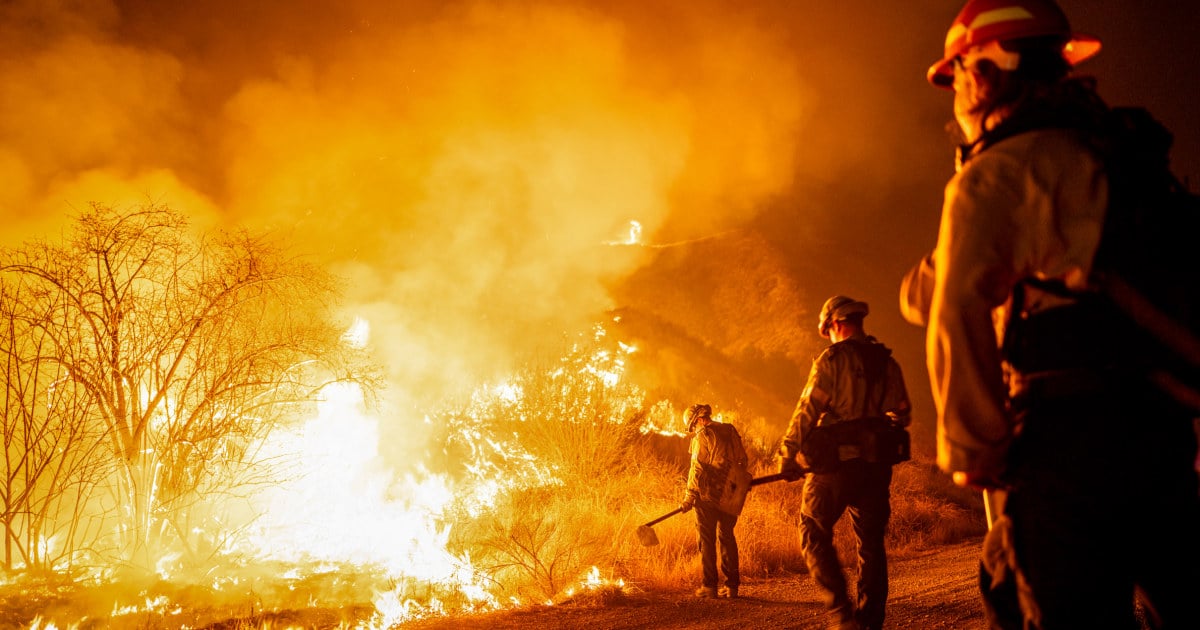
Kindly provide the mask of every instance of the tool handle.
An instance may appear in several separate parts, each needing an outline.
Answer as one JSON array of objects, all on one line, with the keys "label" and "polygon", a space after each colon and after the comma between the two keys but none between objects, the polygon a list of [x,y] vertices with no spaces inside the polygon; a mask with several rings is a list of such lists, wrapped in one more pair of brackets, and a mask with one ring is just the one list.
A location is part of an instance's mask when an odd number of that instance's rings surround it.
[{"label": "tool handle", "polygon": [[654,525],[674,515],[683,512],[682,508],[677,508],[672,511],[649,522],[644,525],[645,527],[649,527]]},{"label": "tool handle", "polygon": [[[776,473],[752,479],[750,482],[751,487],[767,483],[784,480],[788,480],[792,479],[792,473]],[[801,476],[807,474],[808,470],[801,471]]]},{"label": "tool handle", "polygon": [[[784,473],[778,473],[752,479],[749,485],[753,486],[782,480],[789,479],[791,475]],[[670,512],[659,517],[645,524],[644,527],[650,527],[670,517],[683,512],[682,508],[676,508]]]}]

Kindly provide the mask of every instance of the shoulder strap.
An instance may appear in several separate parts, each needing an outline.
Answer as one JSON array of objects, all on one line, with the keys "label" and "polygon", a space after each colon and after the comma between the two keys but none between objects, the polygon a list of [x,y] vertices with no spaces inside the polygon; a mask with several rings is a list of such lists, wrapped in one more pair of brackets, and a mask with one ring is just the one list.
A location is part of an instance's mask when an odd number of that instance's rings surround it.
[{"label": "shoulder strap", "polygon": [[877,397],[873,409],[874,414],[878,415],[883,413],[883,406],[887,391],[888,369],[888,359],[891,355],[891,350],[873,338],[869,336],[864,340],[847,339],[834,345],[841,345],[852,350],[859,358],[863,366],[866,379],[868,393],[876,391]]},{"label": "shoulder strap", "polygon": [[1045,129],[1073,130],[1087,137],[1103,127],[1110,108],[1097,93],[1094,77],[1076,76],[1062,81],[1042,93],[1033,94],[1023,100],[1015,113],[1006,118],[998,126],[986,130],[975,143],[959,148],[957,159],[960,166],[989,147],[1006,139],[1027,132]]}]

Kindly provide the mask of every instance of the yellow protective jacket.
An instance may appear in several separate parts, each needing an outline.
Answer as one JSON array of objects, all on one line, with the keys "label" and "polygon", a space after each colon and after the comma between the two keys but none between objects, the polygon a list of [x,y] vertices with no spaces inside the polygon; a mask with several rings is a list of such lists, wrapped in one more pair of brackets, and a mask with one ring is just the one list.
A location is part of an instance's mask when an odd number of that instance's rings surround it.
[{"label": "yellow protective jacket", "polygon": [[715,505],[727,513],[739,514],[749,487],[748,458],[740,435],[733,425],[712,422],[696,431],[690,446],[690,464],[685,496],[694,503],[706,503]]},{"label": "yellow protective jacket", "polygon": [[[997,473],[1015,427],[1006,406],[1011,382],[1000,352],[1015,285],[1023,278],[1061,279],[1069,288],[1081,289],[1086,281],[1100,239],[1108,195],[1107,181],[1099,161],[1066,130],[1045,129],[1023,133],[1004,139],[971,157],[946,186],[936,248],[906,274],[900,289],[901,312],[910,323],[926,326],[926,358],[938,419],[937,426],[938,466],[947,473],[964,472],[986,476]],[[1032,313],[1063,304],[1065,299],[1030,288],[1025,297],[1025,308]]]},{"label": "yellow protective jacket", "polygon": [[[802,440],[814,427],[871,416],[892,415],[902,427],[910,424],[911,405],[900,366],[886,347],[865,334],[852,337],[829,346],[813,361],[805,387],[796,406],[783,439],[781,454],[788,459],[801,451]],[[869,379],[863,357],[868,352],[886,353],[885,378]]]}]

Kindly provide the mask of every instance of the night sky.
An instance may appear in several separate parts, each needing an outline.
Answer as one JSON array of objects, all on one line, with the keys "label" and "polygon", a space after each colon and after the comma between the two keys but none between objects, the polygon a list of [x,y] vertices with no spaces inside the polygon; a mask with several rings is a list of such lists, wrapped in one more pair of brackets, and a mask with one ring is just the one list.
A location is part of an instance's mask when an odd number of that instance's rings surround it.
[{"label": "night sky", "polygon": [[[0,2],[0,204],[7,244],[56,231],[63,220],[93,202],[122,206],[151,200],[187,212],[201,226],[236,224],[270,230],[350,279],[350,307],[370,321],[395,383],[429,394],[504,367],[509,357],[613,306],[604,286],[637,268],[637,257],[578,255],[640,223],[649,243],[676,243],[737,229],[758,229],[791,257],[799,283],[817,299],[797,321],[810,327],[823,298],[840,292],[873,304],[867,329],[897,350],[919,414],[932,414],[924,366],[922,331],[903,323],[898,312],[898,283],[905,270],[934,244],[943,184],[952,173],[951,92],[931,87],[924,78],[961,3],[956,0],[713,2],[374,2],[351,0],[49,3],[19,0]],[[1101,37],[1105,48],[1078,71],[1096,76],[1110,105],[1145,105],[1174,132],[1176,174],[1200,186],[1200,134],[1195,96],[1200,59],[1200,3],[1168,0],[1078,0],[1061,2],[1076,30]]]}]

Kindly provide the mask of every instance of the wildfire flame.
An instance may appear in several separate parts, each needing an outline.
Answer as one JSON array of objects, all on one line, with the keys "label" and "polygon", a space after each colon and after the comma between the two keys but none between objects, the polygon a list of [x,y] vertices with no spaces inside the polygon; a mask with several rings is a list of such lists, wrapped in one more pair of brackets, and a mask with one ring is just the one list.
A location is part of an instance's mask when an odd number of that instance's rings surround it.
[{"label": "wildfire flame", "polygon": [[[379,418],[365,407],[362,392],[352,383],[328,387],[315,417],[293,432],[273,436],[265,456],[289,465],[286,481],[259,496],[261,517],[255,522],[241,552],[303,568],[311,573],[343,562],[380,572],[393,587],[376,593],[371,627],[385,628],[414,618],[459,612],[480,612],[523,603],[515,599],[501,601],[489,591],[492,586],[467,555],[457,555],[447,548],[454,523],[451,508],[463,508],[469,516],[494,504],[497,498],[521,484],[556,485],[553,470],[539,468],[539,463],[515,441],[503,441],[479,433],[463,436],[474,450],[464,464],[472,482],[465,483],[418,466],[418,472],[396,477],[379,453]],[[620,382],[625,365],[623,357],[637,348],[618,342],[616,351],[598,350],[577,371],[611,388]],[[622,588],[625,582],[619,578],[605,578],[596,566],[561,595],[568,598],[603,586]],[[515,403],[525,395],[520,383],[499,383],[480,386],[473,397]],[[485,453],[525,462],[537,473],[519,477],[496,474],[487,468]],[[348,334],[364,343],[369,325],[361,319]],[[592,340],[603,339],[607,331],[597,326]],[[552,373],[551,378],[564,377],[569,364]],[[449,609],[446,599],[451,596],[458,602],[457,609]]]},{"label": "wildfire flame", "polygon": [[416,616],[445,612],[437,597],[417,602],[409,584],[427,584],[456,590],[470,602],[473,610],[495,608],[500,604],[485,589],[484,581],[466,557],[458,557],[446,550],[451,527],[444,511],[454,499],[450,479],[439,474],[407,475],[397,479],[383,464],[378,451],[378,420],[364,410],[361,391],[352,384],[340,384],[329,388],[316,416],[293,434],[274,436],[271,445],[275,456],[296,466],[288,481],[262,496],[265,507],[248,540],[247,551],[275,560],[310,567],[323,563],[347,563],[377,570],[398,587],[375,598],[379,622],[382,628]]},{"label": "wildfire flame", "polygon": [[[454,460],[457,474],[436,470],[420,461],[401,474],[381,454],[381,427],[389,411],[371,408],[357,384],[340,382],[326,387],[313,415],[288,431],[275,431],[257,450],[275,484],[225,505],[218,498],[215,523],[246,523],[224,542],[219,558],[244,564],[214,566],[203,588],[232,597],[269,590],[280,596],[262,596],[253,611],[369,604],[375,608],[369,618],[355,622],[355,627],[384,629],[427,616],[477,613],[535,602],[548,605],[605,589],[625,589],[625,581],[611,570],[593,564],[570,582],[554,584],[555,592],[515,594],[471,558],[472,538],[454,540],[455,528],[469,528],[474,520],[497,509],[507,498],[534,489],[556,490],[566,484],[560,465],[536,456],[522,434],[487,429],[487,414],[542,414],[553,423],[577,423],[579,410],[592,408],[592,395],[607,400],[604,414],[587,420],[618,425],[644,405],[636,388],[622,390],[627,357],[637,351],[636,346],[610,339],[604,326],[597,326],[570,349],[569,356],[539,374],[479,385],[473,392],[459,422],[451,424],[451,440],[463,447]],[[173,597],[179,590],[145,588],[111,597],[108,618],[183,618],[188,605]],[[195,574],[183,575],[183,554],[171,551],[156,559],[156,576],[164,583],[188,584]],[[674,416],[666,401],[654,405],[640,430],[660,430],[657,423]],[[69,622],[40,616],[30,620],[30,630],[80,627],[88,617]],[[344,336],[348,343],[367,344],[370,330],[367,319],[357,319]],[[99,569],[91,579],[116,585],[113,569]],[[579,386],[582,400],[554,398]],[[42,540],[46,552],[54,548],[55,539]],[[426,416],[424,423],[446,422]],[[215,539],[218,531],[200,538]]]},{"label": "wildfire flame", "polygon": [[[458,392],[461,373],[508,370],[508,358],[545,342],[608,306],[611,282],[639,268],[647,237],[669,222],[677,203],[689,216],[682,239],[757,216],[759,203],[789,189],[798,170],[792,145],[812,103],[785,44],[756,12],[689,11],[683,40],[662,40],[662,24],[677,26],[674,15],[647,13],[633,3],[598,3],[592,6],[432,2],[386,11],[365,10],[370,3],[325,2],[306,11],[269,3],[230,15],[225,8],[145,3],[33,3],[2,12],[7,58],[2,86],[12,121],[23,121],[0,157],[7,182],[8,238],[54,232],[65,208],[95,201],[118,206],[152,197],[184,211],[201,226],[226,224],[279,233],[351,280],[347,303],[371,312],[345,334],[346,343],[364,348],[373,332],[407,360],[389,362],[395,381]],[[269,567],[291,562],[294,568],[271,575],[298,582],[348,564],[382,576],[376,606],[379,626],[424,614],[513,604],[484,580],[476,560],[449,544],[465,525],[521,488],[556,488],[564,474],[523,447],[523,434],[482,432],[464,420],[460,474],[451,475],[429,463],[398,474],[380,453],[381,427],[421,425],[425,418],[367,409],[353,386],[334,386],[304,427],[272,435],[258,453],[279,465],[274,486],[243,503],[247,525],[234,543],[213,530],[203,543]],[[558,382],[584,375],[611,389],[620,386],[629,346],[619,344],[589,361],[562,365]],[[517,409],[530,393],[527,383],[503,380],[478,387],[471,400]],[[251,577],[215,571],[204,580],[221,592],[254,590]],[[652,406],[644,430],[667,431],[674,412],[663,402]],[[157,595],[139,593],[112,610],[159,610]],[[158,577],[179,579],[180,556],[157,557]],[[629,247],[595,254],[607,238]],[[827,161],[827,151],[808,151],[810,165]]]}]

